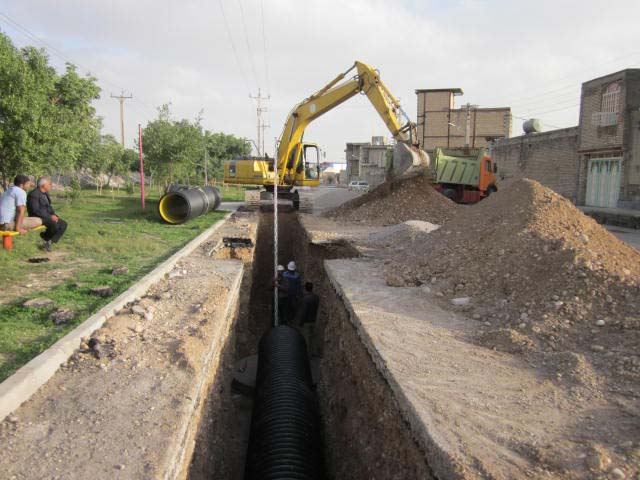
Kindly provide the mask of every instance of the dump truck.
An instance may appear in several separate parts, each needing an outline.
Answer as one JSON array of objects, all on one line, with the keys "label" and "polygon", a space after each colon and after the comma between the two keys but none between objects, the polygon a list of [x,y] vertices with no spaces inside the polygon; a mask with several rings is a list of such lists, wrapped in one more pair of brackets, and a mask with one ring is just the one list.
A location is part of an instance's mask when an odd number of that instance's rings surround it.
[{"label": "dump truck", "polygon": [[497,191],[497,167],[484,148],[463,148],[449,149],[437,148],[429,153],[431,158],[433,174],[435,180],[434,187],[444,195],[457,203],[469,204],[477,202]]}]

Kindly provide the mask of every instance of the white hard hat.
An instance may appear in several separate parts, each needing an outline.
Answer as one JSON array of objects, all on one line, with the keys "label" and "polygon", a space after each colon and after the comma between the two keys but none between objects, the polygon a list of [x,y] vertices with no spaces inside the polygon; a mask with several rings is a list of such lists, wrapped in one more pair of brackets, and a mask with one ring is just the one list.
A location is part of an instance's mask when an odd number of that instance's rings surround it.
[{"label": "white hard hat", "polygon": [[296,269],[296,265],[294,261],[290,261],[287,266],[288,270],[293,271],[297,270]]},{"label": "white hard hat", "polygon": [[282,265],[278,265],[277,267],[277,271],[280,272],[285,270],[284,266]]}]

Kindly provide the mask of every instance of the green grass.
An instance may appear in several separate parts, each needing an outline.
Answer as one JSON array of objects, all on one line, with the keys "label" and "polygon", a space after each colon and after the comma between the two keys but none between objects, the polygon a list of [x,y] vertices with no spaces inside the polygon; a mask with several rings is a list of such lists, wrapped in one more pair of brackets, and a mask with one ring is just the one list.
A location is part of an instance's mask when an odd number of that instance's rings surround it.
[{"label": "green grass", "polygon": [[[60,243],[54,247],[54,253],[47,255],[38,248],[41,242],[37,232],[14,238],[14,248],[10,251],[0,250],[0,285],[22,286],[12,303],[0,305],[0,382],[12,374],[15,370],[48,347],[113,298],[103,299],[89,295],[89,289],[99,285],[111,285],[116,296],[122,292],[193,238],[224,216],[223,212],[213,212],[180,225],[173,226],[162,223],[157,213],[158,193],[148,193],[145,212],[141,213],[139,196],[105,190],[102,196],[95,195],[95,191],[84,190],[80,198],[70,203],[64,198],[54,194],[52,200],[58,214],[69,223],[69,228]],[[54,326],[47,316],[57,307],[72,308],[77,314],[76,320],[64,326]],[[56,307],[36,310],[25,309],[21,305],[25,300],[43,296],[52,299]],[[112,266],[127,265],[129,273],[118,276],[111,275]],[[27,262],[28,258],[48,256],[52,259],[49,263],[33,264]],[[38,288],[36,283],[48,280],[54,286]],[[56,280],[56,271],[61,277],[68,276],[63,280]],[[86,286],[76,287],[76,282],[84,282]],[[26,276],[34,273],[35,279]],[[35,285],[28,289],[27,284]]]},{"label": "green grass", "polygon": [[233,185],[225,186],[220,185],[216,187],[220,190],[222,197],[222,201],[244,201],[245,190],[250,189],[250,187],[234,186]]}]

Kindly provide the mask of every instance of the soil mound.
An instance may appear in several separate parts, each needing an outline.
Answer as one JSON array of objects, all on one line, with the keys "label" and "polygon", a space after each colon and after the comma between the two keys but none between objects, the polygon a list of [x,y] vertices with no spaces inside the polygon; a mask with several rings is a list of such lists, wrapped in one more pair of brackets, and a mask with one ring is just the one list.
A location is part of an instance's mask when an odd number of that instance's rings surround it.
[{"label": "soil mound", "polygon": [[441,224],[453,217],[460,207],[436,191],[429,180],[423,174],[405,179],[397,179],[390,182],[385,182],[369,192],[325,213],[325,215],[340,221],[357,222],[372,225],[393,225],[409,220],[420,220],[438,224]]},{"label": "soil mound", "polygon": [[399,224],[385,227],[370,235],[368,241],[376,245],[389,246],[393,246],[397,244],[412,244],[418,241],[423,241],[424,236],[437,229],[441,226],[429,222],[418,220],[409,220]]},{"label": "soil mound", "polygon": [[[602,367],[627,377],[640,378],[640,361],[636,349],[640,341],[639,315],[640,303],[640,252],[618,239],[601,226],[575,208],[571,202],[535,181],[521,179],[476,205],[461,209],[451,221],[424,237],[426,241],[410,245],[400,245],[386,269],[401,273],[408,284],[430,283],[444,297],[471,297],[470,305],[465,307],[473,318],[485,323],[498,336],[505,329],[513,329],[528,337],[543,351],[588,351]],[[486,333],[479,340],[491,348],[491,333]]]}]

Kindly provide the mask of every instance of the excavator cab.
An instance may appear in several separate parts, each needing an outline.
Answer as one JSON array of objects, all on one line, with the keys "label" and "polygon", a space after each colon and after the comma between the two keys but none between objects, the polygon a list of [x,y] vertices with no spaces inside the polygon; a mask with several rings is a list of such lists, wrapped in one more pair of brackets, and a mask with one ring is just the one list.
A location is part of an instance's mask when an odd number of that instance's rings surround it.
[{"label": "excavator cab", "polygon": [[287,170],[285,177],[289,183],[295,186],[306,186],[315,187],[320,185],[320,156],[318,146],[313,143],[299,142],[292,147],[286,166]]}]

